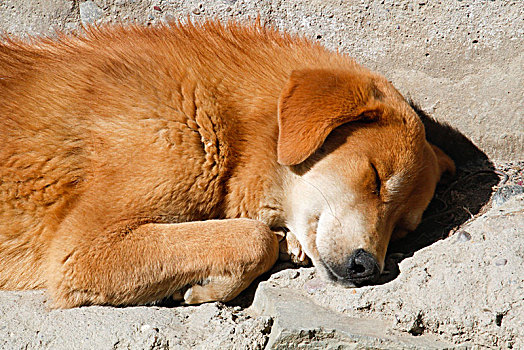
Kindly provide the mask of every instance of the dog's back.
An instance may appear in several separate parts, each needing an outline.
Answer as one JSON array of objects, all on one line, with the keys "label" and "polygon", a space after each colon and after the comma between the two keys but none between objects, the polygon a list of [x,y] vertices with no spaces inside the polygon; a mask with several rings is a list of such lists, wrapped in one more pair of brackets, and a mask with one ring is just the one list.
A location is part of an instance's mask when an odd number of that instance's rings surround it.
[{"label": "dog's back", "polygon": [[[40,268],[45,256],[48,241],[59,223],[67,212],[67,208],[71,206],[80,184],[86,176],[86,142],[79,120],[73,120],[75,113],[66,113],[73,106],[72,101],[60,101],[60,95],[67,95],[67,86],[60,71],[55,69],[63,54],[58,51],[54,54],[50,49],[39,49],[33,46],[11,42],[0,46],[0,136],[2,142],[0,152],[0,287],[13,288],[42,287],[43,273]],[[46,68],[49,64],[54,65],[53,69]],[[75,88],[70,86],[70,93]]]}]

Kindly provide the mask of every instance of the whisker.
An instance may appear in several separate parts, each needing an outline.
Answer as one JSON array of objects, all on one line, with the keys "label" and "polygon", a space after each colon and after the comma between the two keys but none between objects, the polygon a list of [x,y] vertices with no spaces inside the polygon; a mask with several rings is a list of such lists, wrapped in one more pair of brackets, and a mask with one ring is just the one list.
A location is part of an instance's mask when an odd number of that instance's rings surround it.
[{"label": "whisker", "polygon": [[338,217],[335,214],[327,198],[321,190],[316,186],[312,183],[300,177],[299,178],[300,180],[311,186],[317,190],[325,201],[332,215],[337,221],[339,223],[339,227],[341,228],[342,231],[342,224]]}]

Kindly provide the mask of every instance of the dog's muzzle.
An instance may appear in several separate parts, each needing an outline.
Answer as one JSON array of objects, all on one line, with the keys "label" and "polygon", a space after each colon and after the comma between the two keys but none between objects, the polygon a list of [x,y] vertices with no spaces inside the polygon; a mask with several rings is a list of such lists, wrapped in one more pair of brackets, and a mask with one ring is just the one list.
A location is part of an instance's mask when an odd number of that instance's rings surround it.
[{"label": "dog's muzzle", "polygon": [[380,274],[380,268],[377,261],[373,255],[363,249],[359,248],[352,252],[352,253],[348,258],[345,264],[335,265],[329,266],[329,268],[336,277],[339,283],[348,284],[352,284],[357,286],[361,286],[371,284],[377,280]]}]

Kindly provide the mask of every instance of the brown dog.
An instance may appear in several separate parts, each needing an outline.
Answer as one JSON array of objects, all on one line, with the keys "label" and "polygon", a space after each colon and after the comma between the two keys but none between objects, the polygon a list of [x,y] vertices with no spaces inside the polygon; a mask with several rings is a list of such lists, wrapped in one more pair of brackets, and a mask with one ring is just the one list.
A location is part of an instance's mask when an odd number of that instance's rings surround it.
[{"label": "brown dog", "polygon": [[173,295],[188,304],[216,300],[230,300],[276,262],[279,244],[273,231],[287,226],[290,245],[295,237],[301,245],[292,247],[301,258],[307,255],[326,278],[347,285],[371,284],[381,271],[390,237],[400,237],[417,226],[443,171],[453,170],[453,162],[438,149],[428,144],[421,121],[393,86],[384,78],[360,66],[347,56],[327,51],[317,44],[256,25],[248,27],[207,23],[203,25],[176,25],[153,28],[123,27],[89,29],[85,35],[33,40],[29,43],[8,39],[0,46],[0,289],[48,288],[57,306],[66,307],[88,304],[128,304],[143,303]]}]

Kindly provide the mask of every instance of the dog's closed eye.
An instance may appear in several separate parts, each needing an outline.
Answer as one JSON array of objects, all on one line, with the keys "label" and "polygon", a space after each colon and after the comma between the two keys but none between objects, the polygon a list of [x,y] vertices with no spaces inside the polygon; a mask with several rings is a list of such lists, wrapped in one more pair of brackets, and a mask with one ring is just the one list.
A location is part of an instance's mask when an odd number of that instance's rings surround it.
[{"label": "dog's closed eye", "polygon": [[373,170],[375,177],[375,188],[373,192],[375,194],[378,196],[382,195],[381,194],[381,189],[382,185],[380,177],[376,168],[374,164],[372,163],[371,162],[371,166]]}]

